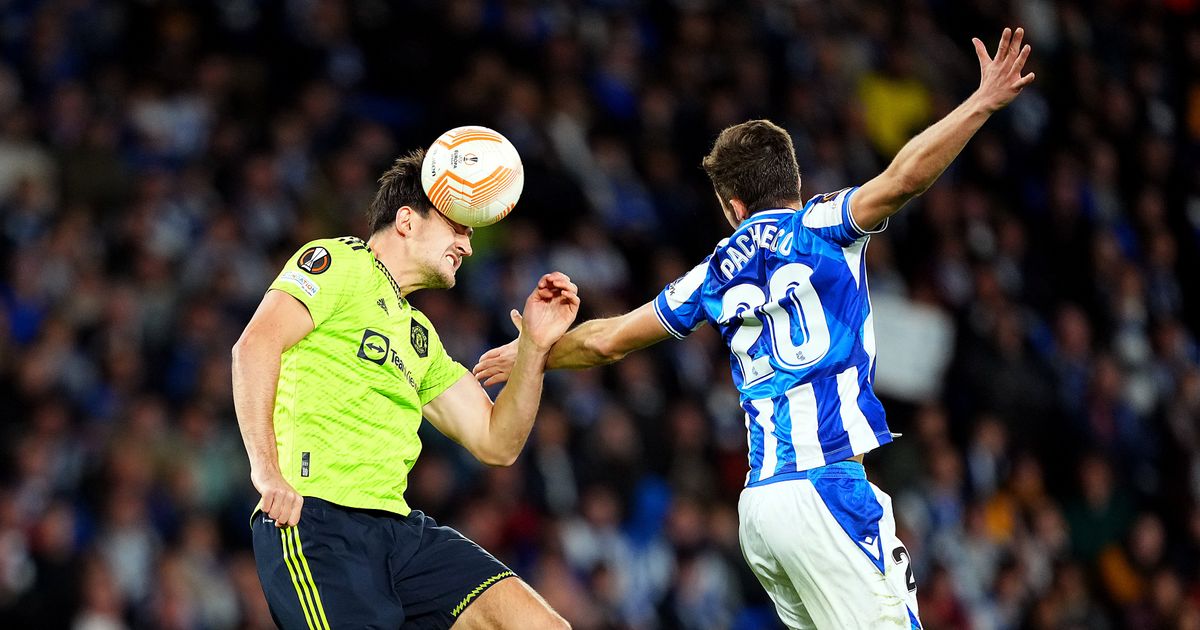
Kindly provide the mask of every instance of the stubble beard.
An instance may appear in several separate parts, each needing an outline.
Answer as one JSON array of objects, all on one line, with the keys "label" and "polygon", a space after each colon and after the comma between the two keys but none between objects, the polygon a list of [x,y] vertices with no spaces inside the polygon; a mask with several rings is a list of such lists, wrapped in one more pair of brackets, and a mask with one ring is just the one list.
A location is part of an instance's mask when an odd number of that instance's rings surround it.
[{"label": "stubble beard", "polygon": [[456,283],[456,279],[454,273],[448,273],[434,265],[426,265],[422,271],[422,284],[425,288],[438,289],[449,289],[454,287]]}]

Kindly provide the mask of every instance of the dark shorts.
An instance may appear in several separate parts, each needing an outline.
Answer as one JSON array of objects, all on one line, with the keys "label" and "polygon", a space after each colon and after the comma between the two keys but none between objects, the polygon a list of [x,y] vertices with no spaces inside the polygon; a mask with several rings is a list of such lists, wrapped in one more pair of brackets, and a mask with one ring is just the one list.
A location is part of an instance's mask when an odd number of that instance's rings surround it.
[{"label": "dark shorts", "polygon": [[260,579],[275,623],[284,629],[377,628],[416,630],[449,628],[463,610],[491,585],[515,574],[497,559],[452,528],[437,525],[435,521],[417,510],[404,517],[389,512],[345,508],[317,498],[306,497],[298,526],[280,529],[260,511],[252,519],[254,553]]}]

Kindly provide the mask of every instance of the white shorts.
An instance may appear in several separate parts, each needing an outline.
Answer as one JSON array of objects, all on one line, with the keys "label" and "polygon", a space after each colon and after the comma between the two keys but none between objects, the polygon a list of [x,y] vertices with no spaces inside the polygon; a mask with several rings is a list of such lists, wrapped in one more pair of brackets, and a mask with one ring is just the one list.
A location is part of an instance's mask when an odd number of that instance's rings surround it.
[{"label": "white shorts", "polygon": [[860,463],[844,461],[808,471],[808,479],[791,479],[744,489],[739,502],[740,542],[747,562],[772,599],[781,620],[791,629],[920,628],[915,583],[907,550],[896,536],[891,498],[868,481]]}]

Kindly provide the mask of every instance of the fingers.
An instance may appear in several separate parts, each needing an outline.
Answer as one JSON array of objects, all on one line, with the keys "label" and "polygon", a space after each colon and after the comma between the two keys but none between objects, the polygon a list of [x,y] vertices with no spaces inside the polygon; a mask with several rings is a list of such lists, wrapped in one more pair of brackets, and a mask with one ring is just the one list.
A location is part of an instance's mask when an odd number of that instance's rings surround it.
[{"label": "fingers", "polygon": [[516,328],[519,335],[522,329],[522,324],[523,318],[520,312],[515,309],[511,309],[509,315],[510,315],[510,319]]},{"label": "fingers", "polygon": [[1035,78],[1035,73],[1032,72],[1020,78],[1015,85],[1016,89],[1019,91],[1033,82]]},{"label": "fingers", "polygon": [[485,386],[506,382],[508,378],[508,369],[499,353],[499,349],[493,349],[482,356],[472,371],[473,376]]},{"label": "fingers", "polygon": [[1018,27],[1014,32],[1013,37],[1010,43],[1006,57],[1007,58],[1016,56],[1021,49],[1024,33],[1024,28]]},{"label": "fingers", "polygon": [[508,379],[508,373],[500,372],[490,377],[482,383],[484,387],[493,385],[506,382]]},{"label": "fingers", "polygon": [[553,300],[561,294],[565,293],[578,294],[578,288],[576,284],[572,282],[569,277],[560,272],[554,272],[542,276],[534,292],[537,298],[544,301],[549,301]]},{"label": "fingers", "polygon": [[497,359],[498,349],[493,349],[482,355],[472,370],[473,374],[479,376],[484,371],[490,369],[496,363]]},{"label": "fingers", "polygon": [[261,500],[262,504],[261,511],[269,517],[277,521],[275,514],[277,513],[275,510],[275,493],[272,492],[262,493]]},{"label": "fingers", "polygon": [[303,497],[293,490],[281,488],[272,488],[262,495],[263,503],[262,511],[269,517],[274,520],[277,528],[287,527],[296,525],[300,519],[303,501]]},{"label": "fingers", "polygon": [[489,351],[482,355],[472,370],[472,373],[479,379],[485,372],[494,370],[496,365],[500,363],[500,347]]},{"label": "fingers", "polygon": [[1002,60],[1007,57],[1009,44],[1012,36],[1012,30],[1006,27],[1003,31],[996,53],[995,60]]},{"label": "fingers", "polygon": [[988,54],[984,44],[979,38],[972,38],[972,42],[974,46],[980,66],[981,70],[982,71],[987,63],[991,61],[991,58]]},{"label": "fingers", "polygon": [[1025,45],[1021,50],[1019,54],[1014,61],[1010,71],[1019,75],[1031,52],[1031,46]]},{"label": "fingers", "polygon": [[297,525],[300,520],[303,502],[303,497],[296,493],[292,502],[291,508],[287,514],[283,526],[289,527]]},{"label": "fingers", "polygon": [[488,353],[485,353],[478,361],[472,369],[472,373],[477,379],[481,378],[483,372],[487,369]]},{"label": "fingers", "polygon": [[539,281],[538,288],[557,288],[561,290],[565,290],[569,288],[572,290],[577,290],[577,287],[573,284],[568,276],[560,272],[552,272],[543,276]]}]

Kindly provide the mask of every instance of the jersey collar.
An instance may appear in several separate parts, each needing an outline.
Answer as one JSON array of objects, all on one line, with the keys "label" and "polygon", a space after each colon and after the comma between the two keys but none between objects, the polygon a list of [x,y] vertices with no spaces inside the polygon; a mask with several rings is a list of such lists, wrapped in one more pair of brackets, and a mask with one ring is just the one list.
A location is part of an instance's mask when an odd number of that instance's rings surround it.
[{"label": "jersey collar", "polygon": [[402,308],[405,303],[405,300],[397,283],[386,267],[380,260],[376,258],[375,263],[376,267],[384,274],[393,289],[398,301],[398,303]]},{"label": "jersey collar", "polygon": [[770,219],[775,219],[782,215],[792,214],[798,211],[790,208],[780,208],[778,209],[761,210],[757,212],[741,222],[738,226],[736,231],[739,231],[752,224]]}]

